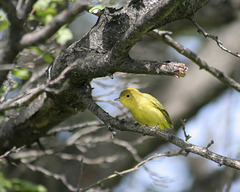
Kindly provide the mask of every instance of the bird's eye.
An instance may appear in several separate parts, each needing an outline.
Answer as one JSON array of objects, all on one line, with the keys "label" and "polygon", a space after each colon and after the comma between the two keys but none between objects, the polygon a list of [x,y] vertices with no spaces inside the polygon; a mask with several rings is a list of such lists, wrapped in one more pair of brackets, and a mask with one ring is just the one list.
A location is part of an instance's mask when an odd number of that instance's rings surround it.
[{"label": "bird's eye", "polygon": [[128,98],[131,96],[129,94],[125,96]]}]

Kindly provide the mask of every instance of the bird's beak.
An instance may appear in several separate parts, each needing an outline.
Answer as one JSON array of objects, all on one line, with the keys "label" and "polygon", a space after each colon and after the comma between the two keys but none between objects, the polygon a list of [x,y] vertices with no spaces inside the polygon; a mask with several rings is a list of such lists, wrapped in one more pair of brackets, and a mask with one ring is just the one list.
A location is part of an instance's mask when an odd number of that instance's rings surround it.
[{"label": "bird's beak", "polygon": [[115,101],[120,101],[122,99],[119,97],[115,99],[113,100]]}]

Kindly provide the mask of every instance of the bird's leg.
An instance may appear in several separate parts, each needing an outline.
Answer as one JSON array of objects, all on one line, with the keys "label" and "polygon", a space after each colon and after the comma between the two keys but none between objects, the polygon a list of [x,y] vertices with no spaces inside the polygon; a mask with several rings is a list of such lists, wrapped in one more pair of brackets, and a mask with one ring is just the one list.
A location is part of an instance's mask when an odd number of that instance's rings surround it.
[{"label": "bird's leg", "polygon": [[142,124],[141,123],[141,127],[146,128],[147,126],[148,125]]}]

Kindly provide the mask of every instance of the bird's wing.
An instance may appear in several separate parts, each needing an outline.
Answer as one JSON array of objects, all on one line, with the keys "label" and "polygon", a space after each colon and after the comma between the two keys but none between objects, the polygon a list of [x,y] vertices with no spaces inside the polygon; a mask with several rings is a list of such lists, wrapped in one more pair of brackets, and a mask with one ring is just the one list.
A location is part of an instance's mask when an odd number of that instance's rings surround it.
[{"label": "bird's wing", "polygon": [[154,107],[155,107],[160,110],[163,114],[167,122],[171,125],[172,125],[172,123],[169,115],[167,111],[166,110],[158,100],[154,97],[149,94],[145,93],[143,93],[144,97],[150,100]]}]

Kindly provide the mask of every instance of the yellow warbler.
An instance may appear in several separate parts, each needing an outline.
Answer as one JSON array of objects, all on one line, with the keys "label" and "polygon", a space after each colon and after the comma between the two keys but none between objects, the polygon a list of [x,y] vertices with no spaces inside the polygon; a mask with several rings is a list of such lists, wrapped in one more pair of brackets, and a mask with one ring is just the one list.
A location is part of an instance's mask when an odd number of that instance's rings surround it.
[{"label": "yellow warbler", "polygon": [[167,111],[166,110],[158,100],[149,94],[145,93],[141,93],[141,92],[134,88],[128,88],[121,92],[119,98],[114,99],[121,102],[125,107],[129,108],[133,116],[138,123],[142,125],[143,124],[150,126],[159,126],[160,129],[169,128],[173,128],[173,126],[171,120]]}]

